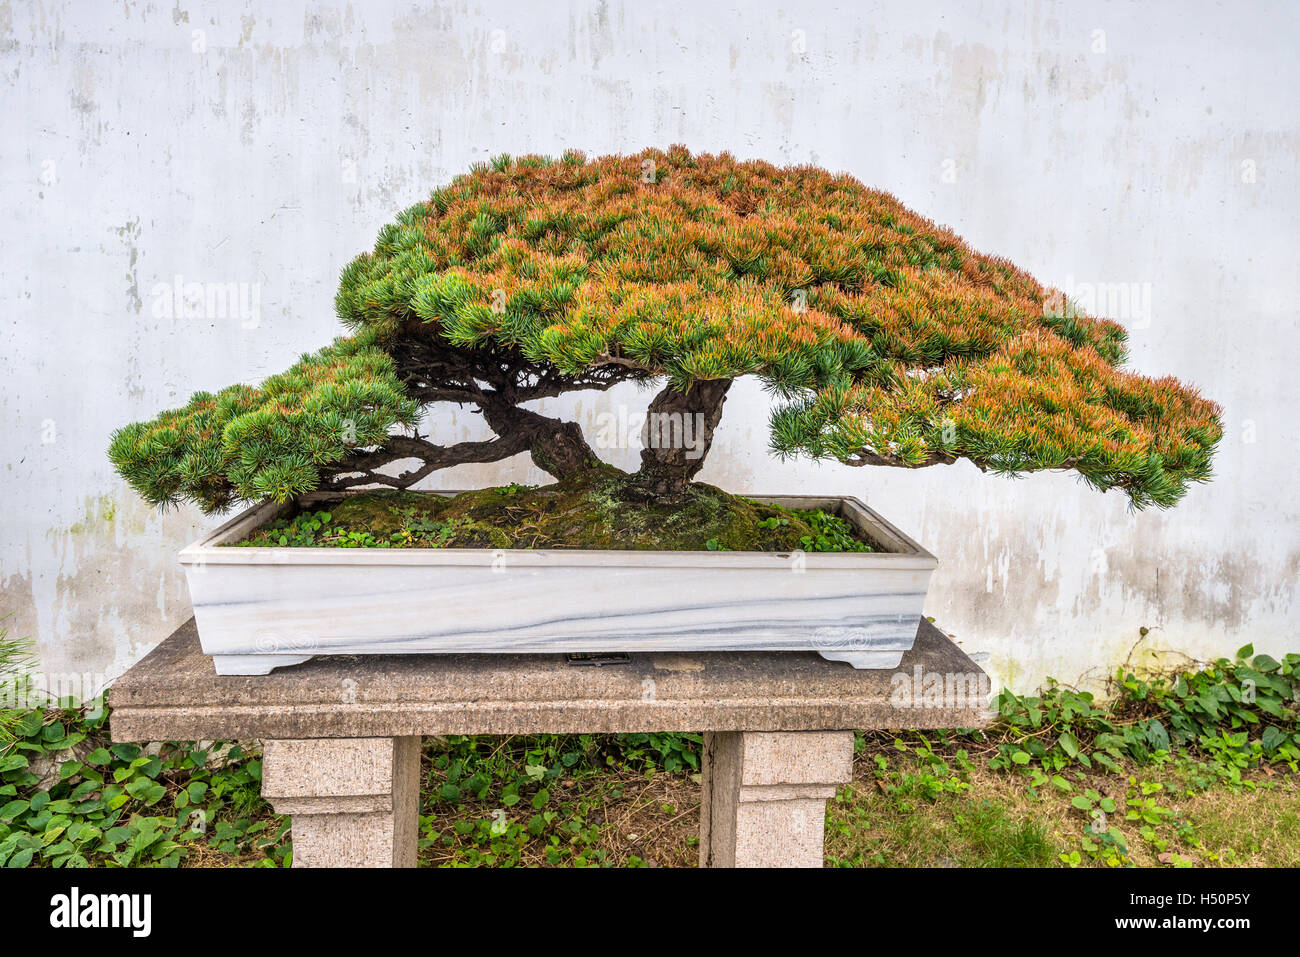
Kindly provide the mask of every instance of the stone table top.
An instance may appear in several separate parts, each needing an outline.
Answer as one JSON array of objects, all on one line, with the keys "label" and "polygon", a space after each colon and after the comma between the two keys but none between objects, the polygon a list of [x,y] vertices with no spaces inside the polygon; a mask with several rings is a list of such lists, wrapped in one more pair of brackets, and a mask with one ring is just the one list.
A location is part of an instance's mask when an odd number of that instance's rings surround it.
[{"label": "stone table top", "polygon": [[201,648],[192,618],[116,681],[110,691],[112,737],[118,741],[372,737],[447,734],[508,734],[685,731],[806,731],[863,729],[979,727],[987,723],[988,681],[979,667],[932,623],[922,619],[914,646],[897,669],[859,670],[809,652],[632,653],[629,664],[574,666],[562,655],[440,655],[324,656],[259,677],[218,676]]}]

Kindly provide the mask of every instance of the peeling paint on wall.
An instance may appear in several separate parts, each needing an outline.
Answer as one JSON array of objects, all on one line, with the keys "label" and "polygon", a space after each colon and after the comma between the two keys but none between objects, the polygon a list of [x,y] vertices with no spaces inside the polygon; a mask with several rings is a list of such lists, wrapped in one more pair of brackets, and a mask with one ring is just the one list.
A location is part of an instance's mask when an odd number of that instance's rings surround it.
[{"label": "peeling paint on wall", "polygon": [[[213,522],[188,511],[160,516],[136,502],[103,457],[111,429],[181,402],[193,391],[264,378],[339,332],[331,306],[337,272],[394,214],[472,163],[502,152],[623,151],[667,143],[846,170],[1051,283],[1139,283],[1150,292],[1150,314],[1131,318],[1134,367],[1193,381],[1224,405],[1228,428],[1216,480],[1169,514],[1135,514],[1059,475],[1000,482],[963,465],[907,473],[776,462],[766,454],[766,398],[752,382],[734,389],[703,479],[738,491],[859,493],[941,557],[928,611],[970,651],[988,652],[996,676],[1027,689],[1046,676],[1095,682],[1120,662],[1150,655],[1228,653],[1249,641],[1272,654],[1295,649],[1291,626],[1300,588],[1300,518],[1292,475],[1300,393],[1295,244],[1300,136],[1295,110],[1297,23],[1284,4],[1258,4],[1248,17],[1231,8],[1158,4],[796,4],[460,3],[417,8],[395,3],[126,4],[0,3],[0,92],[10,126],[1,187],[12,222],[0,236],[4,536],[0,541],[0,609],[13,633],[35,637],[46,670],[122,669],[189,615],[175,552]],[[259,317],[154,308],[174,279],[258,290]],[[440,473],[441,488],[542,479],[525,459]],[[588,425],[622,402],[639,410],[648,397],[627,387],[554,403]],[[434,436],[473,436],[477,417],[451,409],[427,423]],[[610,459],[630,466],[636,452],[617,449]]]}]

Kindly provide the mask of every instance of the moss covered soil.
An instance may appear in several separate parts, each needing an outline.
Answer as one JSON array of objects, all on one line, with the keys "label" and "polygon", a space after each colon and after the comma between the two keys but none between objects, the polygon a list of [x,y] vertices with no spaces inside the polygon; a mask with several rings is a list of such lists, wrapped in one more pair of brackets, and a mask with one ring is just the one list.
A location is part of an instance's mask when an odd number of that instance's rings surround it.
[{"label": "moss covered soil", "polygon": [[537,487],[513,485],[467,492],[451,497],[434,493],[387,490],[363,492],[333,503],[300,509],[265,525],[239,544],[245,546],[539,548],[753,551],[876,551],[844,518],[818,510],[794,510],[729,494],[709,485],[693,483],[684,499],[670,503],[647,501],[637,495],[628,475],[614,469],[599,469],[552,485]]}]

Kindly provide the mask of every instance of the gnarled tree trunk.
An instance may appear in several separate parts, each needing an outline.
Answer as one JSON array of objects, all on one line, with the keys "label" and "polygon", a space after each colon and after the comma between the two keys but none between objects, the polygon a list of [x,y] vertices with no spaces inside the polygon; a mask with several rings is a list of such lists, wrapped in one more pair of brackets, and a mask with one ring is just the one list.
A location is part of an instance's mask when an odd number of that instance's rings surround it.
[{"label": "gnarled tree trunk", "polygon": [[635,484],[646,497],[668,501],[680,498],[703,465],[722,413],[722,409],[731,380],[696,381],[684,392],[669,384],[651,401],[642,435],[641,468],[634,474]]},{"label": "gnarled tree trunk", "polygon": [[559,480],[592,467],[601,461],[585,440],[580,426],[573,422],[567,422],[514,406],[486,404],[481,407],[488,425],[501,436],[523,436],[534,464]]}]

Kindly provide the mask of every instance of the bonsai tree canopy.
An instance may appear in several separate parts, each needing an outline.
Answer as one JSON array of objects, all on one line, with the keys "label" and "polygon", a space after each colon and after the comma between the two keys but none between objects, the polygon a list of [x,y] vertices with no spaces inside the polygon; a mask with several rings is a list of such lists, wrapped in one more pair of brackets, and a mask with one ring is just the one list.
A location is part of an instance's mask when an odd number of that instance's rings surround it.
[{"label": "bonsai tree canopy", "polygon": [[[192,502],[211,512],[235,503],[371,485],[407,488],[440,468],[529,454],[540,468],[563,479],[600,461],[577,426],[523,407],[571,391],[604,390],[628,380],[660,383],[650,413],[693,416],[695,445],[647,442],[633,484],[651,499],[679,496],[701,467],[733,379],[756,375],[780,401],[771,418],[771,447],[777,455],[913,468],[967,459],[983,470],[1006,474],[1071,468],[1096,489],[1121,489],[1137,507],[1174,505],[1192,482],[1206,481],[1222,430],[1218,406],[1171,378],[1150,379],[1123,370],[1125,331],[1114,322],[1090,318],[1005,260],[975,253],[956,235],[907,210],[891,196],[815,167],[780,167],[673,148],[627,156],[501,157],[457,178],[382,230],[375,247],[344,268],[335,302],[349,334],[257,386],[235,385],[114,433],[109,457],[131,486],[153,504]],[[423,408],[443,401],[475,408],[497,437],[442,446],[417,432]]]}]

